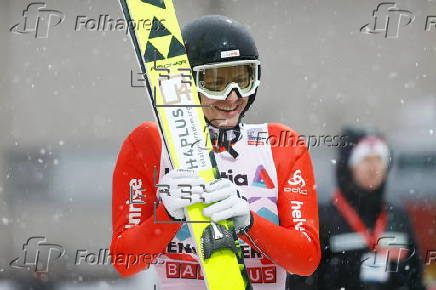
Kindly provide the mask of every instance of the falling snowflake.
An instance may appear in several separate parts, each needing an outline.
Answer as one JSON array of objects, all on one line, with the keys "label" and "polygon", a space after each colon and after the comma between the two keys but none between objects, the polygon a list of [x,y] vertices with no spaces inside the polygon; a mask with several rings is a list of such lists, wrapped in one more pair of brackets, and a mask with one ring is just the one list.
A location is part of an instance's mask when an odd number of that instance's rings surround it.
[{"label": "falling snowflake", "polygon": [[398,75],[398,73],[396,72],[390,72],[388,76],[390,79],[393,79],[397,77]]},{"label": "falling snowflake", "polygon": [[404,88],[408,89],[415,88],[416,83],[414,83],[416,82],[411,80],[404,84]]}]

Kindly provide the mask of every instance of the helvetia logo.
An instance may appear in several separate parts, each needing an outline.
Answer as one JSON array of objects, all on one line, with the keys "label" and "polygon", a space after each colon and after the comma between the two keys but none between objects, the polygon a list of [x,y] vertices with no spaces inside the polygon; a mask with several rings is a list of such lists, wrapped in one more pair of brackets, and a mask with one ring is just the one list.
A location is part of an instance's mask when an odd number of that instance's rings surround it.
[{"label": "helvetia logo", "polygon": [[230,169],[226,172],[220,172],[220,177],[229,179],[229,180],[237,185],[248,185],[248,178],[247,174],[238,174],[234,175],[232,169]]},{"label": "helvetia logo", "polygon": [[304,226],[304,223],[308,222],[307,221],[307,219],[303,218],[302,208],[304,204],[304,202],[298,201],[291,201],[291,205],[292,213],[291,211],[292,219],[292,220],[295,224],[294,228],[297,230],[302,232],[310,242],[311,240],[310,236],[306,233]]}]

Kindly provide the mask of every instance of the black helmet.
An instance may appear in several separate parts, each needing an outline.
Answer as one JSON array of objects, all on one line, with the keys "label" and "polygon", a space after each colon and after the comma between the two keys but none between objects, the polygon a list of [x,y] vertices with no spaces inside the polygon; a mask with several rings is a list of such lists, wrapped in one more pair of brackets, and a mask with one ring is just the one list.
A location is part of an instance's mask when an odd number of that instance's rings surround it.
[{"label": "black helmet", "polygon": [[[226,61],[241,60],[257,60],[259,56],[254,40],[251,36],[246,28],[236,21],[225,16],[217,15],[207,15],[193,21],[182,28],[182,33],[185,44],[188,57],[191,67],[212,63],[217,63]],[[222,58],[222,52],[227,52],[229,51],[240,51],[235,56]]]},{"label": "black helmet", "polygon": [[[258,60],[259,56],[254,40],[246,28],[238,22],[225,16],[219,15],[208,15],[199,18],[185,25],[182,30],[182,34],[185,45],[188,58],[192,68],[196,66],[215,63],[244,60]],[[241,116],[242,117],[254,101],[256,93],[250,95],[249,100]],[[258,75],[260,79],[260,65]]]}]

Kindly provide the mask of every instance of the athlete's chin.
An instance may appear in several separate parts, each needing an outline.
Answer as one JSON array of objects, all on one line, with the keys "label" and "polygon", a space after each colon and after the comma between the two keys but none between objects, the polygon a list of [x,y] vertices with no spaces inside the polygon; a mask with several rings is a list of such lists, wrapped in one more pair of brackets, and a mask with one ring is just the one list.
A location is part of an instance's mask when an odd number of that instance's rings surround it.
[{"label": "athlete's chin", "polygon": [[215,118],[215,122],[212,122],[213,125],[219,128],[223,128],[223,129],[227,128],[231,128],[235,127],[238,123],[240,114],[234,116],[229,118],[225,116],[217,116],[217,118]]},{"label": "athlete's chin", "polygon": [[235,127],[238,123],[236,119],[236,121],[230,120],[232,121],[227,121],[222,123],[219,127],[224,129],[231,128]]}]

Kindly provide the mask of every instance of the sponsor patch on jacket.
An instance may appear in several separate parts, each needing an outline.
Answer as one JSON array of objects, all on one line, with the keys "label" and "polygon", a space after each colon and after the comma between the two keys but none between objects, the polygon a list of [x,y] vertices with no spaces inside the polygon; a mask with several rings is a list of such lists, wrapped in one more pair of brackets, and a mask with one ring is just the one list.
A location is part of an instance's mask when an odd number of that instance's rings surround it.
[{"label": "sponsor patch on jacket", "polygon": [[247,130],[247,144],[249,145],[253,145],[257,146],[261,145],[265,145],[265,143],[261,136],[264,136],[260,134],[266,134],[266,132],[259,128],[251,128]]},{"label": "sponsor patch on jacket", "polygon": [[303,188],[306,186],[306,182],[302,176],[302,172],[300,169],[296,169],[292,177],[288,179],[288,186],[284,187],[284,191],[287,192],[300,193],[298,194],[306,195],[308,194],[308,190]]},{"label": "sponsor patch on jacket", "polygon": [[[192,279],[204,280],[204,276],[201,267],[198,263],[193,263],[173,262],[167,261],[165,266],[166,274],[166,278]],[[270,265],[272,266],[252,267],[248,267],[247,272],[252,283],[277,283],[277,271],[276,266]]]}]

